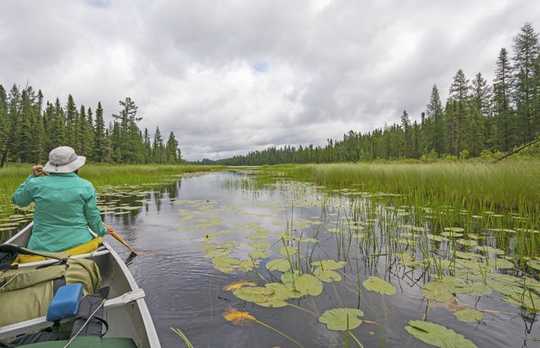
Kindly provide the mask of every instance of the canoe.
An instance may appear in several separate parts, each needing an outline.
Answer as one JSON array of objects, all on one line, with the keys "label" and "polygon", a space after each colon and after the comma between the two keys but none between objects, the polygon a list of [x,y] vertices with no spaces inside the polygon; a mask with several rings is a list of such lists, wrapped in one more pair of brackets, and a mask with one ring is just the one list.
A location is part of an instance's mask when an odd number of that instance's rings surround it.
[{"label": "canoe", "polygon": [[[111,338],[115,337],[130,338],[135,344],[137,348],[157,348],[161,347],[152,319],[145,301],[143,289],[139,288],[131,273],[122,259],[108,243],[104,242],[102,247],[91,253],[72,257],[76,258],[86,258],[94,260],[99,266],[102,278],[102,286],[110,286],[110,291],[104,306],[104,318],[109,324],[109,329],[104,338]],[[18,335],[28,333],[32,333],[53,325],[46,321],[45,317],[41,317],[30,320],[0,327],[0,341],[8,341]],[[32,229],[31,223],[6,242],[10,244],[23,247],[27,245]],[[34,267],[54,263],[54,259],[20,265],[20,267]]]}]

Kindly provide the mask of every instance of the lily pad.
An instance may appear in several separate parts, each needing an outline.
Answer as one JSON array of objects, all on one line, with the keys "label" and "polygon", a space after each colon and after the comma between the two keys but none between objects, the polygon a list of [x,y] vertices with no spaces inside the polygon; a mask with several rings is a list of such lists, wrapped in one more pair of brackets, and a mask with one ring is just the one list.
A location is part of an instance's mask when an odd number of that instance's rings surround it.
[{"label": "lily pad", "polygon": [[465,309],[459,310],[454,313],[454,314],[458,320],[465,322],[474,322],[481,321],[484,317],[483,313],[479,311],[474,309],[467,308]]},{"label": "lily pad", "polygon": [[304,274],[300,276],[295,280],[295,286],[296,290],[305,295],[317,296],[321,294],[323,289],[323,285],[322,285],[321,281],[314,276],[310,274]]},{"label": "lily pad", "polygon": [[478,348],[475,344],[461,335],[452,330],[440,325],[426,321],[416,320],[411,320],[405,328],[406,331],[411,335],[427,344],[437,347],[444,348]]},{"label": "lily pad", "polygon": [[325,324],[328,329],[335,331],[346,331],[354,329],[359,326],[362,322],[361,317],[363,317],[363,313],[361,310],[354,308],[337,308],[325,311],[319,318],[319,322]]},{"label": "lily pad", "polygon": [[328,283],[333,282],[338,282],[342,280],[342,278],[340,274],[335,271],[331,270],[323,270],[320,268],[316,268],[314,271],[314,275],[319,279],[324,282]]},{"label": "lily pad", "polygon": [[444,237],[439,235],[427,234],[428,239],[429,239],[433,241],[441,242],[444,241],[448,241],[448,239]]},{"label": "lily pad", "polygon": [[540,271],[540,261],[536,260],[530,260],[527,262],[527,266],[538,271]]},{"label": "lily pad", "polygon": [[435,280],[428,283],[422,288],[422,293],[426,299],[438,302],[445,303],[449,301],[454,297],[452,293],[448,290],[448,284],[439,280]]},{"label": "lily pad", "polygon": [[317,267],[322,269],[323,270],[336,270],[341,269],[346,265],[346,261],[337,261],[333,260],[329,259],[331,260],[322,260],[314,261],[310,264],[314,267]]},{"label": "lily pad", "polygon": [[289,260],[285,259],[276,259],[271,261],[266,264],[266,268],[270,271],[273,271],[286,272],[290,270],[290,264]]},{"label": "lily pad", "polygon": [[393,295],[397,292],[396,291],[395,287],[390,283],[381,278],[373,276],[372,276],[363,282],[363,285],[367,290],[378,293],[382,295]]},{"label": "lily pad", "polygon": [[460,239],[456,240],[456,242],[461,245],[468,247],[474,247],[478,245],[478,242],[474,240],[468,239]]}]

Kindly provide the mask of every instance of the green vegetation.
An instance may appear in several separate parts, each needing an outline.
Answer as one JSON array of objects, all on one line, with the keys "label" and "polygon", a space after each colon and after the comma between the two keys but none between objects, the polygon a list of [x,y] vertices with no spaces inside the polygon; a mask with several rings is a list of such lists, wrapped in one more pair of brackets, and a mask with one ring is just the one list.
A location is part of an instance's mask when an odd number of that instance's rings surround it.
[{"label": "green vegetation", "polygon": [[54,103],[48,102],[43,106],[43,95],[40,89],[37,93],[30,85],[21,90],[14,84],[8,94],[0,83],[0,168],[8,162],[39,163],[46,161],[49,151],[57,146],[66,145],[73,147],[77,153],[86,156],[91,162],[124,163],[181,163],[181,155],[178,142],[172,131],[165,144],[158,126],[151,141],[148,129],[140,130],[137,123],[142,120],[135,103],[129,96],[120,101],[120,113],[112,115],[113,121],[107,127],[100,101],[95,109],[95,116],[91,108],[82,105],[78,109],[73,97],[69,94],[66,106],[62,106],[58,97]]},{"label": "green vegetation", "polygon": [[[217,271],[230,275],[233,282],[223,289],[239,301],[250,303],[253,315],[270,311],[277,317],[285,308],[299,310],[307,318],[340,336],[344,346],[363,346],[358,337],[367,338],[364,334],[373,324],[378,326],[377,338],[384,346],[386,329],[393,330],[398,326],[417,339],[431,345],[445,347],[453,341],[464,347],[475,347],[476,337],[464,337],[460,332],[466,326],[481,323],[491,326],[491,318],[509,310],[527,322],[540,311],[538,262],[540,258],[540,232],[538,228],[538,185],[536,178],[540,173],[540,162],[511,161],[494,164],[475,162],[447,162],[427,164],[394,163],[390,164],[337,164],[268,166],[259,169],[235,168],[242,176],[232,176],[220,187],[227,192],[240,190],[254,193],[249,201],[216,200],[175,200],[181,215],[180,230],[195,241],[202,235],[201,247],[209,262]],[[396,323],[397,318],[390,314],[396,309],[395,302],[416,304],[408,309],[419,319]],[[253,320],[248,312],[226,313],[225,320],[243,319]],[[448,319],[453,321],[451,329],[446,327]],[[425,308],[418,309],[420,298]],[[442,312],[433,308],[446,308]]]},{"label": "green vegetation", "polygon": [[407,111],[403,111],[399,125],[395,124],[366,133],[351,131],[344,135],[342,140],[328,140],[327,146],[287,146],[279,148],[274,147],[219,161],[223,164],[234,165],[253,165],[287,163],[322,163],[356,161],[363,160],[412,158],[430,160],[441,158],[495,157],[500,156],[500,152],[507,152],[522,144],[533,141],[540,133],[540,48],[537,34],[531,24],[525,24],[514,39],[513,52],[511,57],[506,49],[502,48],[496,62],[495,78],[491,86],[479,72],[470,81],[460,68],[456,73],[449,89],[449,96],[445,104],[441,99],[438,87],[433,86],[428,104],[418,120],[411,121]]},{"label": "green vegetation", "polygon": [[450,205],[457,208],[470,209],[475,211],[484,210],[522,214],[537,223],[540,215],[540,160],[512,160],[495,164],[479,162],[445,162],[412,164],[408,163],[374,163],[265,166],[261,171],[262,179],[273,177],[286,177],[309,182],[335,189],[353,188],[374,193],[381,192],[402,195],[403,201],[424,206]]},{"label": "green vegetation", "polygon": [[[210,171],[220,169],[220,167],[214,166],[174,165],[125,165],[91,164],[83,167],[80,171],[81,176],[91,181],[98,190],[103,187],[108,186],[118,186],[152,184],[161,183],[165,181],[170,181],[173,176],[176,181],[176,176],[186,173]],[[12,211],[12,207],[10,203],[10,199],[17,186],[21,184],[30,173],[30,165],[12,165],[0,170],[0,215],[3,213],[8,213]]]}]

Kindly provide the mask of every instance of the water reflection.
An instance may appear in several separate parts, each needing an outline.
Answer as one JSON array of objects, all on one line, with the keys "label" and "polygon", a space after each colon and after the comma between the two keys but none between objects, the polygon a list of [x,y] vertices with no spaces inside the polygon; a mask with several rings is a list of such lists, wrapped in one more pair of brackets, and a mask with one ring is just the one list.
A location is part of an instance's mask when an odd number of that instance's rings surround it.
[{"label": "water reflection", "polygon": [[[343,347],[344,334],[327,329],[317,318],[327,310],[342,307],[362,309],[364,322],[352,332],[367,347],[428,347],[403,329],[410,320],[425,319],[452,329],[481,347],[533,347],[540,334],[535,315],[515,304],[515,279],[524,279],[524,269],[509,264],[523,244],[538,245],[538,235],[521,233],[511,219],[486,213],[482,220],[452,207],[437,209],[425,206],[407,206],[400,198],[389,195],[370,195],[352,190],[334,192],[306,184],[282,182],[270,185],[246,174],[215,173],[186,177],[162,186],[119,191],[111,189],[99,196],[106,209],[106,221],[113,224],[142,255],[130,261],[130,268],[147,295],[147,300],[164,347],[182,347],[181,341],[170,331],[170,327],[179,327],[197,347],[290,347],[291,341],[265,327],[248,322],[243,326],[235,326],[223,319],[223,313],[232,307],[250,313],[259,320],[281,331],[306,347]],[[267,283],[289,284],[284,273],[336,276],[313,265],[318,259],[345,263],[344,267],[335,269],[340,281],[319,282],[323,286],[321,295],[290,297],[281,308],[268,308],[265,296],[245,301],[223,287],[243,279],[264,288]],[[443,278],[477,287],[469,295],[452,283],[458,293],[450,293],[447,301],[428,301],[421,287]],[[367,289],[364,282],[373,275],[389,283],[396,289],[396,295],[383,295]],[[454,313],[463,308],[482,310],[483,318],[480,322],[467,323],[458,320]],[[291,260],[284,265],[301,273],[268,271],[267,263],[277,259]],[[537,282],[529,280],[530,296],[539,296]],[[448,295],[443,289],[431,296]],[[473,245],[488,247],[482,250]],[[501,286],[507,281],[512,286]]]}]

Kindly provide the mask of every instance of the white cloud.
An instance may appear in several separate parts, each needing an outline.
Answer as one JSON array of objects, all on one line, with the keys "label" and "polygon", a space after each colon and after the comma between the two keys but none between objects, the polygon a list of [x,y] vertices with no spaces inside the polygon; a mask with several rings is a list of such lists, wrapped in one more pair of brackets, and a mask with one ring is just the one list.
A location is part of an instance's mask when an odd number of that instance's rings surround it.
[{"label": "white cloud", "polygon": [[498,49],[512,46],[511,40],[524,22],[540,23],[540,7],[528,0],[434,2],[425,0],[404,1],[390,0],[367,2],[338,0],[272,1],[232,1],[224,3],[207,0],[195,1],[117,1],[101,0],[40,2],[5,0],[0,3],[0,84],[27,83],[43,90],[49,99],[73,94],[77,102],[92,106],[100,99],[109,115],[117,111],[117,101],[128,95],[135,99],[144,118],[141,125],[152,129],[159,124],[163,134],[174,130],[180,139],[184,154],[190,159],[223,157],[270,145],[320,143],[331,137],[339,137],[350,129],[367,130],[397,120],[405,107],[413,117],[418,117],[428,100],[431,87],[436,82],[445,96],[451,77],[461,67],[470,77],[479,70],[491,78]]}]

